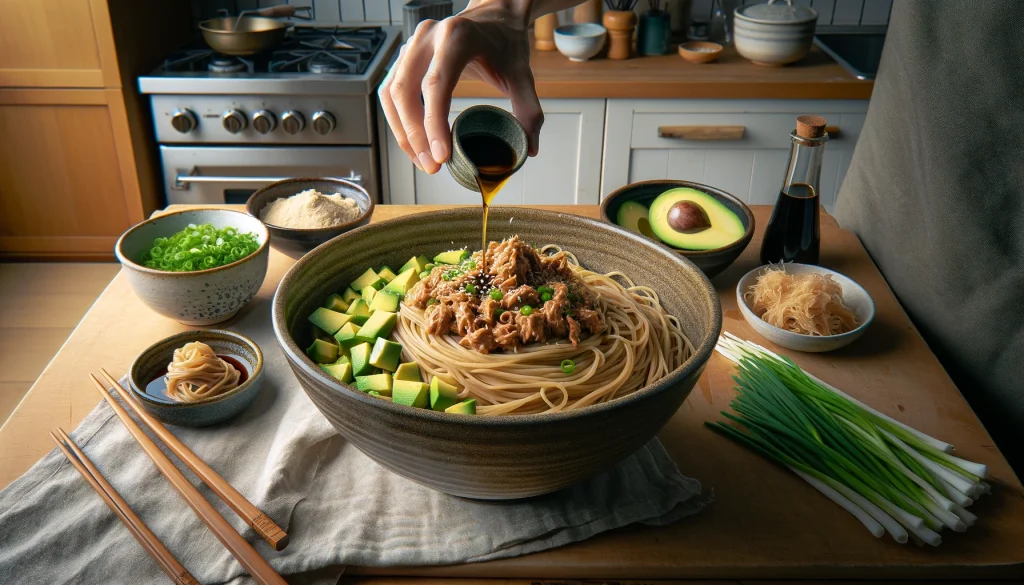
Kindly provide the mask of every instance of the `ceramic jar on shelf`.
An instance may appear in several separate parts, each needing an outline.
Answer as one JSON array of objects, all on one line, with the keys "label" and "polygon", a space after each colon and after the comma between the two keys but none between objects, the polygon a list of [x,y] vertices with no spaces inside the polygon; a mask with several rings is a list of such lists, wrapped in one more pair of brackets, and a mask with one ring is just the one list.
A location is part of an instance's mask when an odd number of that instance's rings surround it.
[{"label": "ceramic jar on shelf", "polygon": [[632,52],[633,36],[637,23],[637,15],[632,11],[617,11],[612,10],[604,12],[603,23],[608,32],[608,58],[614,60],[621,60],[630,59]]}]

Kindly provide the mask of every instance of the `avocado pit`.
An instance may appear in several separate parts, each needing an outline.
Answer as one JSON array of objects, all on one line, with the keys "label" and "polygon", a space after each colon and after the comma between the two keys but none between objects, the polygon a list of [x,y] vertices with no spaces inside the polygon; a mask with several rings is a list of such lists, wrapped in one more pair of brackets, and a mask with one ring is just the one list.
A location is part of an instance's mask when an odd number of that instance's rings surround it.
[{"label": "avocado pit", "polygon": [[677,232],[690,234],[702,232],[712,226],[707,213],[701,206],[696,203],[686,200],[677,202],[670,207],[667,218],[669,226]]}]

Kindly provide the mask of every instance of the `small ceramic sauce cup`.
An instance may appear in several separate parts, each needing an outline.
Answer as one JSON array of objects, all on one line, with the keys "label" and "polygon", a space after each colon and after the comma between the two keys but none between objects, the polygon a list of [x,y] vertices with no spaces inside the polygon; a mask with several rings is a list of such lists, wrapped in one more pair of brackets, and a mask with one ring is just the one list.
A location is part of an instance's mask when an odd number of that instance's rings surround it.
[{"label": "small ceramic sauce cup", "polygon": [[480,192],[477,182],[478,170],[464,149],[462,140],[470,136],[491,135],[511,147],[516,157],[512,173],[518,171],[527,160],[529,143],[526,131],[517,119],[510,113],[498,107],[486,105],[477,105],[462,111],[452,125],[452,136],[453,152],[446,164],[453,178],[462,186],[472,191]]}]

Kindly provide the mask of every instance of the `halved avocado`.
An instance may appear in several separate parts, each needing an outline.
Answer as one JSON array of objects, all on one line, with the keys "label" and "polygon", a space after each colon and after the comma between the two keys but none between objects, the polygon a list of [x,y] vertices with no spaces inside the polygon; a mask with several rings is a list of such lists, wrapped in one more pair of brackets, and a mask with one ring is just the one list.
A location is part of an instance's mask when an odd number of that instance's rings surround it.
[{"label": "halved avocado", "polygon": [[652,229],[648,218],[649,212],[648,208],[639,202],[633,201],[625,201],[618,209],[616,221],[618,225],[633,232],[638,233],[653,239],[657,239],[656,235]]},{"label": "halved avocado", "polygon": [[653,231],[660,240],[673,247],[690,250],[709,250],[724,247],[738,240],[743,236],[745,229],[739,217],[732,211],[709,194],[691,188],[677,188],[668,190],[657,197],[651,205],[648,216]]}]

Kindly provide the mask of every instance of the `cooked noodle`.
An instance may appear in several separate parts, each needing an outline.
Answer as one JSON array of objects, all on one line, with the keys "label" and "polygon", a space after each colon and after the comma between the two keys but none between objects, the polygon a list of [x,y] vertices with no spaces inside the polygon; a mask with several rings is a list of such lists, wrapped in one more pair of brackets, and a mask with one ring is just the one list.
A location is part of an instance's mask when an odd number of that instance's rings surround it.
[{"label": "cooked noodle", "polygon": [[842,288],[830,275],[817,273],[789,274],[783,268],[769,267],[744,294],[744,300],[750,303],[753,313],[773,326],[804,335],[825,336],[844,333],[855,329],[858,325],[856,316],[843,302]]},{"label": "cooked noodle", "polygon": [[191,342],[174,351],[173,358],[167,369],[166,381],[167,385],[166,393],[170,398],[182,402],[192,402],[220,395],[238,386],[240,373],[236,368],[219,357],[207,344],[200,342]]},{"label": "cooked noodle", "polygon": [[[524,345],[513,352],[482,353],[460,345],[458,336],[427,333],[425,311],[405,304],[401,306],[394,337],[402,345],[405,360],[417,362],[425,374],[456,382],[461,389],[459,399],[476,398],[479,415],[523,414],[571,410],[608,401],[635,391],[664,377],[684,362],[693,353],[693,346],[685,335],[678,320],[663,309],[655,291],[648,287],[635,285],[629,278],[618,272],[600,274],[584,269],[573,255],[565,252],[572,270],[594,294],[608,327],[604,333],[584,337],[575,348],[566,338],[553,343]],[[567,358],[575,361],[575,370],[570,374],[564,373],[559,365]],[[540,250],[544,253],[559,252],[558,246],[549,245]]]}]

